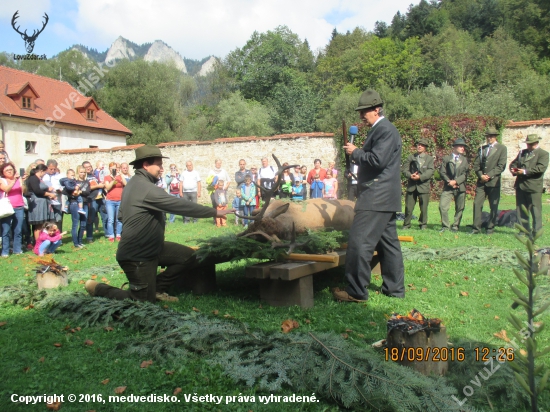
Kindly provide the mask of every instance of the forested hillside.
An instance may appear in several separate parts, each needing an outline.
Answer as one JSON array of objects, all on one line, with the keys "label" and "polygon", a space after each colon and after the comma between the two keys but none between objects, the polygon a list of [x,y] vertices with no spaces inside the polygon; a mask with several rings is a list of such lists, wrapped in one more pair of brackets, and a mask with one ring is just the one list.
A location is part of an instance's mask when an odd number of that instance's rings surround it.
[{"label": "forested hillside", "polygon": [[[135,132],[129,143],[211,139],[223,137],[318,131],[335,131],[344,117],[350,122],[358,121],[354,110],[360,92],[369,87],[376,88],[386,102],[386,112],[392,120],[465,113],[519,120],[550,117],[550,0],[423,0],[404,14],[397,12],[391,22],[377,22],[373,28],[358,28],[346,33],[333,32],[329,43],[317,55],[312,51],[306,39],[301,39],[284,25],[263,33],[255,32],[245,44],[224,56],[213,72],[206,76],[189,76],[168,65],[137,60],[119,62],[87,93],[93,95],[102,107]],[[61,73],[64,80],[76,85],[98,64],[74,49],[47,61],[25,61],[16,67],[55,78]],[[14,66],[5,55],[0,57],[0,64]]]}]

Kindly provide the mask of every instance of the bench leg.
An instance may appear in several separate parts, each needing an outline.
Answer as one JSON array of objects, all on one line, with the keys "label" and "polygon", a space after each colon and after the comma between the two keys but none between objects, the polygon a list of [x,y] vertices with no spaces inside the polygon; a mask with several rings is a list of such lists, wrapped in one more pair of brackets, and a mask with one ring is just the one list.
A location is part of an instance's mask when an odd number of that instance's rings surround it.
[{"label": "bench leg", "polygon": [[379,261],[379,257],[376,255],[372,257],[371,264],[371,273],[376,274],[381,274],[381,270]]},{"label": "bench leg", "polygon": [[314,306],[313,289],[313,276],[307,276],[291,281],[285,281],[277,279],[266,279],[260,281],[260,296],[261,300],[266,302],[272,306],[290,306],[297,305],[303,308],[310,308]]},{"label": "bench leg", "polygon": [[191,291],[196,295],[206,294],[214,291],[217,289],[216,280],[216,268],[215,264],[206,264],[190,269],[189,272],[180,277],[171,287],[170,292],[177,294],[184,291]]}]

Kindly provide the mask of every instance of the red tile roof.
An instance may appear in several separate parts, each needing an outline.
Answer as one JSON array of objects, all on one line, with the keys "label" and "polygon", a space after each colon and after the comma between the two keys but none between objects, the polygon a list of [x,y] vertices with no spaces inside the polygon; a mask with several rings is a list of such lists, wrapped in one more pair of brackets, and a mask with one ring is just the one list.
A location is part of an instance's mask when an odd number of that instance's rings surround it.
[{"label": "red tile roof", "polygon": [[[115,131],[127,134],[133,134],[130,130],[102,110],[97,110],[95,121],[87,121],[75,107],[85,102],[89,104],[90,98],[82,95],[67,82],[57,80],[6,67],[0,65],[0,113],[2,114],[27,118],[45,121],[49,117],[59,123],[86,127],[103,130]],[[20,93],[27,83],[35,90],[39,97],[34,100],[34,110],[22,109],[7,93]],[[68,96],[75,92],[76,98],[74,104]],[[60,113],[64,114],[58,121],[53,114],[55,110],[58,118]]]}]

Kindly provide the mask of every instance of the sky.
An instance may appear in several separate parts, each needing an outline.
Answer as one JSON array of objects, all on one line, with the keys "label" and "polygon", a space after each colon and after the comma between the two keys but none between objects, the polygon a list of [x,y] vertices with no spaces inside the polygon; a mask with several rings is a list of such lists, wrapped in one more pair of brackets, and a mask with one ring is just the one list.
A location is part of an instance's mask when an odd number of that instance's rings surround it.
[{"label": "sky", "polygon": [[0,0],[0,51],[18,54],[26,54],[24,41],[10,24],[15,11],[20,12],[16,24],[21,32],[27,31],[28,35],[41,28],[45,12],[49,17],[48,24],[36,40],[33,53],[40,55],[44,54],[49,58],[75,44],[82,44],[101,52],[107,50],[117,37],[121,36],[137,44],[162,40],[186,58],[199,60],[210,55],[224,57],[231,51],[244,46],[254,31],[265,32],[285,24],[302,39],[307,39],[314,52],[326,46],[334,28],[343,33],[358,26],[372,31],[376,21],[383,21],[389,24],[396,11],[406,12],[411,3],[418,4],[420,0],[364,0],[360,1],[338,0],[110,0]]}]

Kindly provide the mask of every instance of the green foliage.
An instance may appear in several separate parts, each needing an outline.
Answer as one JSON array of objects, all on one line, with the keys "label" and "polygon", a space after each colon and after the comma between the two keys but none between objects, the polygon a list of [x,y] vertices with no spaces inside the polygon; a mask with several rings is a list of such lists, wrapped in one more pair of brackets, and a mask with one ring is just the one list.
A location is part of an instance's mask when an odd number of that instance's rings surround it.
[{"label": "green foliage", "polygon": [[261,104],[253,100],[248,100],[244,99],[240,92],[234,92],[228,98],[219,102],[219,122],[218,126],[221,136],[227,137],[250,136],[268,136],[273,134],[273,129],[269,126],[270,114],[267,108]]},{"label": "green foliage", "polygon": [[186,359],[192,354],[199,354],[211,363],[220,365],[233,380],[257,387],[259,391],[276,392],[288,385],[295,390],[311,391],[324,398],[335,401],[345,407],[356,409],[375,405],[389,411],[459,411],[460,407],[451,397],[457,391],[448,385],[444,379],[426,377],[398,364],[384,361],[382,357],[369,347],[358,348],[348,343],[338,335],[326,333],[316,335],[299,333],[281,334],[267,334],[260,331],[250,331],[246,325],[221,320],[194,313],[186,314],[164,310],[148,303],[91,298],[80,294],[69,296],[59,294],[43,303],[42,307],[48,308],[53,316],[66,318],[88,326],[99,325],[105,326],[112,323],[142,331],[142,336],[123,345],[130,352],[146,357],[153,357],[157,362],[173,364],[179,360]]},{"label": "green foliage", "polygon": [[16,285],[11,285],[0,288],[0,306],[6,305],[11,305],[28,306],[36,303],[44,299],[47,295],[46,290],[38,291],[35,279],[30,279],[26,281],[22,281]]},{"label": "green foliage", "polygon": [[[527,316],[526,321],[522,322],[519,317],[511,313],[508,319],[517,331],[512,333],[514,337],[512,344],[516,350],[515,355],[518,361],[511,364],[515,372],[515,378],[530,397],[531,410],[535,412],[539,411],[538,402],[546,386],[550,374],[550,370],[540,363],[540,358],[550,352],[550,347],[542,348],[538,347],[540,339],[536,339],[544,327],[544,322],[535,322],[550,306],[550,301],[540,302],[540,292],[537,287],[536,276],[549,274],[547,268],[539,269],[539,264],[541,260],[541,255],[535,256],[535,241],[542,236],[543,228],[535,236],[521,224],[515,224],[516,228],[523,236],[516,235],[517,239],[526,246],[528,254],[527,259],[517,251],[516,255],[524,273],[514,269],[514,272],[521,283],[521,289],[511,285],[511,289],[515,294],[514,305],[524,308]],[[520,345],[525,347],[526,356],[518,350]],[[529,215],[526,207],[522,206],[524,215]],[[527,286],[527,295],[523,291]]]}]

